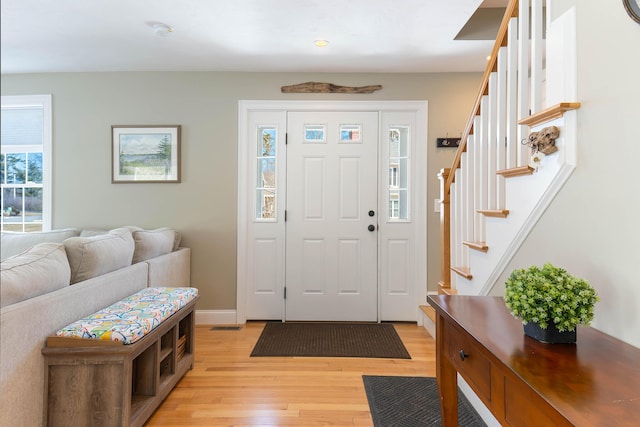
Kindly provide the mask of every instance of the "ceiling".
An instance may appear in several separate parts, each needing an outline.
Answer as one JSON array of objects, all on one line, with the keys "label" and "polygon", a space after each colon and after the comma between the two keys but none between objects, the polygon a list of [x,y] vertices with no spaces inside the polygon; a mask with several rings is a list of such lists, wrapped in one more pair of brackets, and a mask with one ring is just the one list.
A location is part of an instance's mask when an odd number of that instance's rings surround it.
[{"label": "ceiling", "polygon": [[[450,72],[483,71],[494,42],[506,0],[340,0],[31,0],[1,0],[1,73],[124,71],[241,71],[264,72]],[[165,23],[174,29],[166,38],[155,33],[153,24]],[[312,43],[318,39],[329,40],[329,46],[319,48]]]}]

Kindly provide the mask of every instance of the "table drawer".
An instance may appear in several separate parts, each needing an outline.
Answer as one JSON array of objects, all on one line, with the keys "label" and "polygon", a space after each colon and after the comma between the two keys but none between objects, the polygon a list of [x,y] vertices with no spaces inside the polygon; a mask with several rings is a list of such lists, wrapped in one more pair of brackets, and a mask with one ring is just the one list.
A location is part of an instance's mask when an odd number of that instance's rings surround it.
[{"label": "table drawer", "polygon": [[491,364],[482,354],[472,340],[456,327],[450,323],[447,326],[447,332],[448,340],[446,352],[446,356],[451,360],[456,369],[474,389],[479,396],[488,404],[491,402]]}]

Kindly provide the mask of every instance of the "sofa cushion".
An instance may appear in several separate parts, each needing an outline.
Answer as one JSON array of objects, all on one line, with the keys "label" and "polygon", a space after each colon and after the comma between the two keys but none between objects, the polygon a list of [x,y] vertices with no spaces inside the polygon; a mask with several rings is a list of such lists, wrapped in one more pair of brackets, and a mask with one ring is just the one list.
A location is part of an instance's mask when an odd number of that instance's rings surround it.
[{"label": "sofa cushion", "polygon": [[133,264],[142,261],[172,252],[174,248],[176,240],[176,234],[174,230],[169,228],[161,228],[154,230],[139,230],[133,231],[133,236],[135,244],[135,249],[133,257]]},{"label": "sofa cushion", "polygon": [[[106,234],[111,230],[108,228],[98,228],[92,227],[94,228],[84,228],[80,231],[79,237],[93,237],[93,236]],[[122,226],[116,228],[124,228],[128,229],[132,232],[134,231],[143,230],[142,228],[135,226]]]},{"label": "sofa cushion", "polygon": [[71,273],[64,246],[60,243],[40,243],[30,248],[26,251],[16,256],[8,258],[0,263],[0,306],[10,305],[27,299],[63,288],[69,285]]},{"label": "sofa cushion", "polygon": [[1,242],[0,253],[0,257],[2,260],[21,253],[30,248],[40,243],[48,242],[61,243],[68,238],[78,236],[81,230],[77,228],[67,228],[43,232],[2,232],[0,238]]},{"label": "sofa cushion", "polygon": [[109,231],[109,229],[91,228],[83,228],[80,233],[78,237],[94,237],[94,236],[107,234]]},{"label": "sofa cushion", "polygon": [[132,263],[134,248],[134,241],[130,230],[125,228],[119,228],[110,231],[106,234],[87,237],[73,237],[64,241],[71,272],[71,284],[86,280],[127,266]]}]

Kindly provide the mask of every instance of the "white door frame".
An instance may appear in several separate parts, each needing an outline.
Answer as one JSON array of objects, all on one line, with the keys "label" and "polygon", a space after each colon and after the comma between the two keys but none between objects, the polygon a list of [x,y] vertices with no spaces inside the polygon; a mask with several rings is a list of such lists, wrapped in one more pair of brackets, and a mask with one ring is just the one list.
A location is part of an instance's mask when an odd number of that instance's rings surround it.
[{"label": "white door frame", "polygon": [[238,166],[237,279],[236,324],[245,324],[247,319],[246,307],[249,272],[252,267],[253,259],[249,259],[249,247],[248,236],[253,213],[247,202],[254,196],[248,192],[252,164],[251,135],[248,134],[248,122],[250,112],[257,111],[269,112],[306,111],[361,111],[392,112],[413,112],[417,118],[415,129],[414,176],[413,207],[416,234],[421,244],[415,245],[415,257],[425,262],[415,262],[419,266],[415,283],[416,289],[412,292],[415,297],[415,320],[420,323],[419,305],[426,301],[427,287],[426,280],[427,204],[427,167],[427,101],[276,101],[240,100],[238,107]]}]

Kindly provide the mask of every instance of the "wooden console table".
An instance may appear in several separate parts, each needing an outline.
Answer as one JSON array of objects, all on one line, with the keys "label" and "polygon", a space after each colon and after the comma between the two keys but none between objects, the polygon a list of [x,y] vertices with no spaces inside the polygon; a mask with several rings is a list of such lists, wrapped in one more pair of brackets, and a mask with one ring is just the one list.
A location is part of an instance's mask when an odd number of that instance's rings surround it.
[{"label": "wooden console table", "polygon": [[512,426],[637,426],[640,419],[640,349],[634,347],[592,328],[578,327],[576,344],[544,344],[524,335],[521,321],[511,316],[501,297],[445,295],[428,296],[428,303],[436,309],[437,376],[444,426],[457,426],[457,372],[461,375],[501,424]]}]

